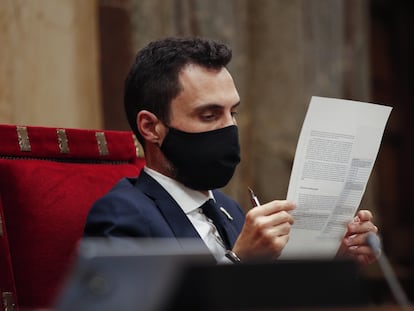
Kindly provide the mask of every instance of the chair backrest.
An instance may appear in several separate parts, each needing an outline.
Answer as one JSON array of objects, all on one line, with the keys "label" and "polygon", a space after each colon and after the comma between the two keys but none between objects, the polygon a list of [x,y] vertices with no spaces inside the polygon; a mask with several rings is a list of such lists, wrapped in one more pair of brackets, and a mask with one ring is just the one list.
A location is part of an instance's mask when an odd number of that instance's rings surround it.
[{"label": "chair backrest", "polygon": [[111,188],[120,178],[137,176],[144,163],[142,152],[132,133],[127,131],[91,130],[27,126],[0,125],[0,281],[1,299],[0,310],[8,310],[49,308],[54,304],[56,297],[73,261],[77,244],[82,235],[86,216],[93,202]]}]

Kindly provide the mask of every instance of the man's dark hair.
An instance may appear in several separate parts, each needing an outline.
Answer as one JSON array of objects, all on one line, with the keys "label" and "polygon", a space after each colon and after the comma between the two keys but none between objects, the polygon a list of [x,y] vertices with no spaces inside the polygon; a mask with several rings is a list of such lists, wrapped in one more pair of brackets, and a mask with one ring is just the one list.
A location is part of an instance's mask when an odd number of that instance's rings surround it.
[{"label": "man's dark hair", "polygon": [[181,90],[181,86],[179,82],[179,73],[187,64],[196,64],[207,68],[218,69],[227,66],[231,59],[232,55],[231,49],[225,45],[208,39],[196,38],[172,37],[150,43],[144,48],[138,52],[134,63],[126,79],[125,84],[124,105],[129,124],[134,133],[144,147],[144,141],[137,128],[136,119],[138,112],[142,110],[147,110],[153,113],[163,122],[168,124],[169,120],[170,104],[173,99],[178,96]]}]

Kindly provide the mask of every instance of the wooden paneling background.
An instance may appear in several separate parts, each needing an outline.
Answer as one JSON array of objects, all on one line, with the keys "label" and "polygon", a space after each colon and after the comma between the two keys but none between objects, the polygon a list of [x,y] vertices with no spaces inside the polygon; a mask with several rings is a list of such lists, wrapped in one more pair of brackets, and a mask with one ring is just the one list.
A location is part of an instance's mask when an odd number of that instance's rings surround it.
[{"label": "wooden paneling background", "polygon": [[152,40],[171,35],[192,35],[207,36],[227,43],[233,47],[234,57],[229,68],[235,78],[242,100],[242,109],[238,120],[242,145],[242,161],[233,180],[224,190],[240,202],[246,210],[250,208],[246,187],[251,186],[263,202],[285,197],[297,140],[310,98],[314,95],[384,103],[394,107],[362,206],[373,210],[384,239],[384,248],[401,275],[412,281],[414,272],[414,208],[412,203],[414,143],[412,136],[414,111],[413,78],[414,67],[413,24],[414,2],[409,0],[225,0],[2,0],[0,4],[0,122],[36,125],[90,128],[128,129],[123,110],[123,85],[126,74],[137,50]]}]

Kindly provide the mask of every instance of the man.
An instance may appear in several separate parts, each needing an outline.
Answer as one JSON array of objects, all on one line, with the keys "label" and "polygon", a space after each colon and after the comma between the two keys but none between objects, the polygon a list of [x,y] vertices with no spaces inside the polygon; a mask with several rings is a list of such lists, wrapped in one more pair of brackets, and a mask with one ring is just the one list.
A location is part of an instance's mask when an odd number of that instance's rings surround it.
[{"label": "man", "polygon": [[[271,260],[277,259],[288,241],[290,228],[294,221],[289,211],[295,208],[294,203],[284,200],[276,200],[251,209],[245,214],[237,203],[215,189],[225,186],[231,178],[240,159],[240,152],[236,119],[240,99],[232,78],[226,67],[232,57],[231,50],[226,46],[213,41],[197,38],[169,38],[151,43],[139,52],[127,78],[125,88],[125,107],[129,123],[145,151],[146,166],[136,179],[123,179],[106,195],[94,204],[87,219],[84,236],[151,237],[196,237],[202,239],[218,262],[241,262],[259,258]],[[362,263],[372,262],[376,258],[364,241],[368,232],[378,232],[372,221],[372,215],[368,210],[358,211],[355,221],[350,224],[339,253],[352,256]]]}]

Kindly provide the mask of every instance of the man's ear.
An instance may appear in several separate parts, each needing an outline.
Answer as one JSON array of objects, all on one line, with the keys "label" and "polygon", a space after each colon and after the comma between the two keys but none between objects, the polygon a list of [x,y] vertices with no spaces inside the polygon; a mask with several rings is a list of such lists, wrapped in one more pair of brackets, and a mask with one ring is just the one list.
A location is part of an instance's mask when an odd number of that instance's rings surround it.
[{"label": "man's ear", "polygon": [[140,133],[145,140],[151,143],[155,143],[156,144],[161,145],[162,142],[165,136],[166,128],[158,118],[152,113],[146,110],[141,110],[137,115],[137,127]]}]

